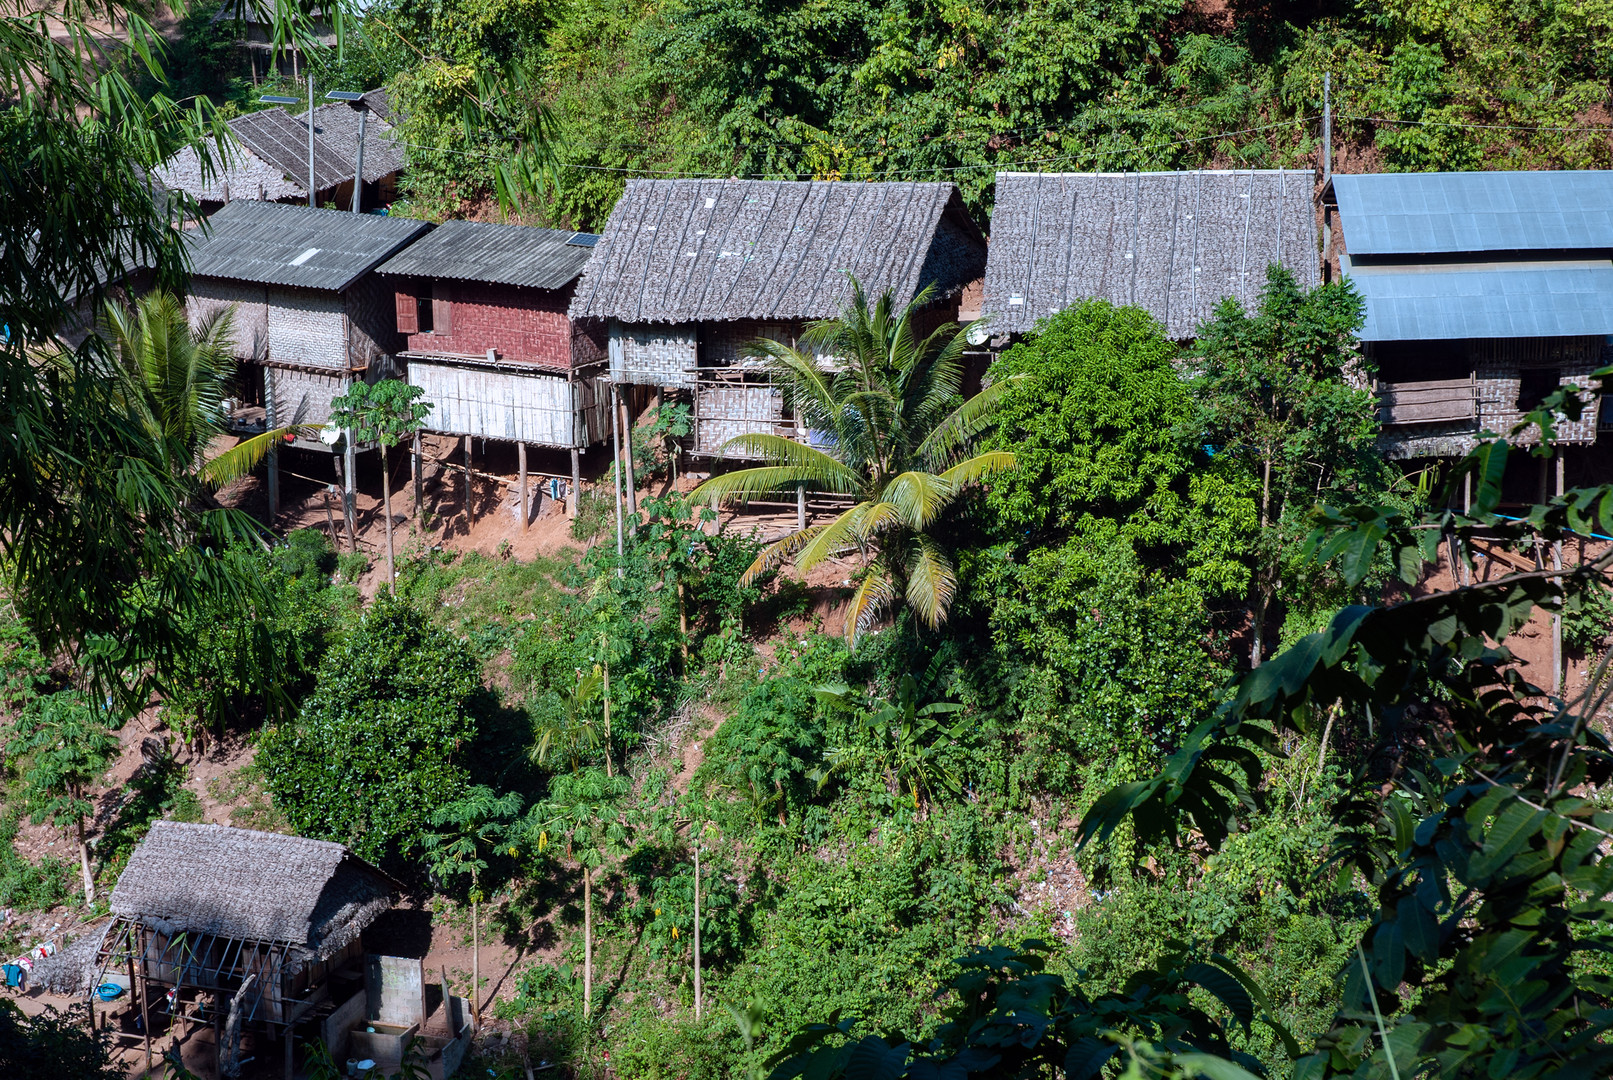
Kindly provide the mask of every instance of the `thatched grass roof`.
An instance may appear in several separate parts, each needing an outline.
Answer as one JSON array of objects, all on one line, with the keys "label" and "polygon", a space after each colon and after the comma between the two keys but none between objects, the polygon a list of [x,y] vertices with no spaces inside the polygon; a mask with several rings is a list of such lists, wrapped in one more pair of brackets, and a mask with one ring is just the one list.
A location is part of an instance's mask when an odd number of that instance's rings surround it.
[{"label": "thatched grass roof", "polygon": [[1306,287],[1319,283],[1318,228],[1314,212],[1312,172],[1296,170],[1245,170],[1131,174],[998,174],[982,310],[995,333],[1028,333],[1040,319],[1091,297],[1143,308],[1162,322],[1173,339],[1191,338],[1223,298],[1232,296],[1248,309],[1261,293],[1268,263],[1283,264]]},{"label": "thatched grass roof", "polygon": [[159,821],[133,853],[111,897],[112,913],[170,932],[208,933],[224,937],[284,943],[323,958],[342,948],[396,900],[398,883],[336,843],[221,826]]},{"label": "thatched grass roof", "polygon": [[570,310],[572,318],[602,318],[634,323],[826,318],[837,315],[850,295],[848,275],[857,277],[872,296],[889,289],[902,303],[930,284],[942,297],[953,295],[984,272],[985,243],[952,184],[706,180],[632,180],[616,205],[576,291]]}]

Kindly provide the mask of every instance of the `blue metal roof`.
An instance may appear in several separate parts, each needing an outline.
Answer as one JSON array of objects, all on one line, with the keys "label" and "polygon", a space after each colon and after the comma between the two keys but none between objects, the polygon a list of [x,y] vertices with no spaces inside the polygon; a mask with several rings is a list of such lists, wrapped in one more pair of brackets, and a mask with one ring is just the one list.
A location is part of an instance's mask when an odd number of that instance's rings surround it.
[{"label": "blue metal roof", "polygon": [[1492,172],[1337,175],[1332,177],[1347,249],[1352,256],[1407,255],[1502,251],[1613,249],[1613,171]]},{"label": "blue metal roof", "polygon": [[1613,335],[1613,261],[1583,260],[1556,264],[1539,263],[1372,267],[1346,268],[1355,287],[1366,300],[1367,316],[1360,338],[1365,341]]}]

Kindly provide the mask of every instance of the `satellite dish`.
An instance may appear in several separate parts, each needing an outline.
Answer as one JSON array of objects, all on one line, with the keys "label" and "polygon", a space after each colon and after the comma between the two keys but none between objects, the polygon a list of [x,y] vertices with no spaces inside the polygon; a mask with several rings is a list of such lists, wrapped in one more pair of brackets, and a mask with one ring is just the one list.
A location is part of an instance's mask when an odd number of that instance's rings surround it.
[{"label": "satellite dish", "polygon": [[991,336],[989,329],[984,323],[969,326],[966,336],[967,342],[973,346],[980,346],[985,344]]},{"label": "satellite dish", "polygon": [[343,433],[342,429],[332,425],[327,425],[321,429],[319,437],[324,444],[334,447],[341,438]]}]

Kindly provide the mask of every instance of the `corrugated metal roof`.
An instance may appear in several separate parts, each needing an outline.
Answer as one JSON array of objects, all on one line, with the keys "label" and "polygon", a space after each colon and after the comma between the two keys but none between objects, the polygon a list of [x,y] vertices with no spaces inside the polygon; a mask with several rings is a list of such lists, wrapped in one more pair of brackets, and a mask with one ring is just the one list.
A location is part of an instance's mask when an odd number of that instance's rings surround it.
[{"label": "corrugated metal roof", "polygon": [[1613,249],[1613,171],[1496,172],[1336,175],[1332,177],[1347,250],[1354,256],[1447,254],[1469,252]]},{"label": "corrugated metal roof", "polygon": [[872,295],[889,290],[903,303],[932,283],[943,296],[957,292],[984,272],[985,243],[950,183],[884,183],[724,180],[631,180],[611,215],[572,301],[571,317],[613,318],[628,322],[724,321],[748,318],[807,319],[835,316],[849,297],[848,274],[856,277]]},{"label": "corrugated metal roof", "polygon": [[1314,174],[1299,170],[1246,170],[1123,174],[998,173],[982,309],[995,333],[1029,332],[1042,319],[1089,297],[1141,307],[1160,320],[1173,338],[1190,338],[1223,298],[1232,295],[1248,308],[1258,298],[1269,263],[1282,264],[1306,287],[1319,283],[1318,233],[1313,206]]},{"label": "corrugated metal roof", "polygon": [[1613,335],[1613,260],[1578,261],[1360,266],[1345,265],[1345,271],[1366,301],[1367,319],[1360,336],[1365,341]]},{"label": "corrugated metal roof", "polygon": [[186,233],[192,275],[295,286],[328,291],[341,291],[431,226],[417,220],[245,200],[227,202],[202,228]]},{"label": "corrugated metal roof", "polygon": [[[302,116],[295,117],[283,109],[271,109],[235,117],[228,124],[239,141],[256,155],[279,169],[300,185],[306,185],[308,173],[308,128]],[[352,178],[354,161],[343,156],[316,135],[314,146],[314,178],[317,191],[323,191]]]},{"label": "corrugated metal roof", "polygon": [[590,259],[591,248],[569,243],[576,233],[531,227],[455,220],[446,222],[378,268],[379,273],[480,281],[547,289],[561,289],[579,276]]}]

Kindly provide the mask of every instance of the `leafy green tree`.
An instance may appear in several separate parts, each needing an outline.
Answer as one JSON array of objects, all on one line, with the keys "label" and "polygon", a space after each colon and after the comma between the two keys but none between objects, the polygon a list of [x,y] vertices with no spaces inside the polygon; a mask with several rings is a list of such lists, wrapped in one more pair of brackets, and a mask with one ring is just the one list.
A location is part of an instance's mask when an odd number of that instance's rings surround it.
[{"label": "leafy green tree", "polygon": [[24,760],[22,777],[25,803],[31,810],[33,822],[71,823],[77,845],[86,907],[94,903],[94,880],[91,870],[85,820],[96,812],[87,791],[115,759],[122,745],[101,711],[91,707],[79,694],[63,691],[39,699],[17,720],[7,752]]},{"label": "leafy green tree", "polygon": [[[1610,1066],[1613,992],[1602,956],[1613,911],[1613,865],[1605,855],[1613,818],[1593,793],[1613,779],[1613,746],[1593,722],[1611,694],[1608,656],[1574,696],[1553,700],[1523,677],[1502,642],[1537,613],[1575,606],[1613,574],[1613,551],[1568,568],[1514,573],[1388,605],[1344,607],[1329,623],[1237,680],[1223,709],[1195,730],[1154,776],[1112,787],[1084,815],[1077,834],[1082,844],[1108,839],[1124,822],[1141,842],[1189,858],[1226,851],[1270,798],[1259,752],[1314,737],[1342,717],[1368,746],[1335,813],[1340,827],[1331,862],[1343,885],[1364,887],[1370,914],[1341,974],[1343,999],[1330,1027],[1304,1047],[1277,1023],[1257,985],[1222,957],[1185,954],[1135,974],[1121,996],[1086,995],[1007,949],[965,957],[948,1021],[927,1043],[890,1033],[855,1039],[852,1021],[811,1026],[783,1051],[779,1076],[881,1076],[1095,1074],[1110,1060],[1133,1075],[1231,1077],[1242,1058],[1228,1034],[1260,1021],[1277,1033],[1296,1077],[1436,1077],[1601,1075]],[[1472,511],[1411,514],[1389,504],[1324,510],[1306,541],[1309,552],[1358,586],[1384,557],[1410,587],[1437,564],[1445,537],[1564,540],[1613,522],[1613,485],[1571,491],[1516,518],[1498,513],[1510,446],[1495,439],[1479,445],[1457,472],[1478,482]],[[1583,406],[1572,387],[1555,393],[1526,421],[1547,433],[1535,453],[1549,455],[1554,411],[1577,418]],[[1219,1019],[1179,996],[1189,982],[1209,992],[1229,1014]]]},{"label": "leafy green tree", "polygon": [[433,406],[419,400],[424,394],[424,389],[395,379],[387,379],[373,384],[354,382],[347,393],[332,400],[331,421],[332,426],[346,428],[357,442],[378,444],[381,453],[383,488],[383,512],[386,540],[386,559],[389,587],[395,592],[396,582],[388,457],[388,450],[420,431]]},{"label": "leafy green tree", "polygon": [[[177,288],[185,270],[183,225],[196,208],[149,182],[150,171],[181,148],[195,148],[207,167],[228,133],[206,103],[138,93],[129,78],[137,70],[164,84],[164,41],[139,7],[110,0],[75,0],[47,11],[25,3],[7,4],[0,44],[0,97],[15,104],[0,115],[0,173],[9,179],[0,214],[0,247],[12,254],[0,269],[0,535],[8,593],[50,654],[65,651],[98,697],[111,690],[136,709],[190,644],[181,619],[201,603],[224,595],[246,603],[254,583],[237,579],[210,557],[213,551],[255,533],[244,514],[195,507],[189,487],[166,470],[167,451],[127,407],[113,349],[96,333],[69,350],[54,335],[89,330],[108,290],[138,268],[150,269],[161,286]],[[307,38],[307,20],[290,0],[274,0],[278,41]],[[107,62],[106,26],[118,26],[122,61]]]},{"label": "leafy green tree", "polygon": [[867,559],[862,581],[851,599],[844,626],[853,643],[900,596],[931,629],[944,623],[957,587],[956,569],[936,527],[947,510],[971,485],[1014,466],[1014,453],[995,449],[958,460],[963,449],[989,425],[991,410],[1013,380],[1004,380],[965,401],[961,397],[966,329],[942,326],[920,339],[915,321],[932,297],[926,289],[898,313],[888,292],[870,306],[860,283],[852,280],[853,297],[840,318],[816,322],[804,333],[801,350],[766,338],[746,345],[746,354],[765,359],[790,408],[829,443],[827,451],[770,433],[731,438],[724,447],[762,458],[767,464],[712,477],[693,490],[690,499],[749,497],[806,487],[855,497],[857,503],[828,522],[796,531],[764,548],[740,582],[744,585],[791,559],[802,574],[843,548],[855,546]]},{"label": "leafy green tree", "polygon": [[1390,484],[1388,467],[1376,447],[1379,426],[1375,399],[1362,382],[1368,371],[1354,336],[1364,320],[1364,303],[1346,280],[1304,291],[1287,270],[1272,265],[1256,313],[1250,314],[1228,297],[1200,331],[1193,358],[1196,369],[1193,390],[1201,409],[1197,427],[1215,455],[1238,462],[1257,485],[1258,529],[1252,540],[1251,667],[1265,659],[1267,615],[1281,590],[1295,608],[1326,608],[1342,599],[1299,557],[1314,507],[1382,496]]},{"label": "leafy green tree", "polygon": [[810,685],[797,677],[782,677],[761,682],[743,698],[733,713],[704,744],[704,762],[696,779],[703,787],[736,794],[748,802],[758,821],[775,815],[782,823],[809,800],[817,788],[817,775],[828,750],[825,727]]},{"label": "leafy green tree", "polygon": [[261,735],[257,759],[276,805],[299,834],[346,843],[363,857],[392,868],[421,847],[436,809],[462,796],[469,781],[464,754],[477,733],[477,699],[482,692],[479,665],[464,644],[400,601],[382,595],[323,659],[313,690],[293,721],[277,724]]},{"label": "leafy green tree", "polygon": [[575,858],[582,869],[584,906],[584,1017],[588,1019],[592,1012],[594,922],[592,896],[597,873],[622,853],[630,837],[630,828],[624,817],[622,803],[631,789],[627,777],[608,775],[600,768],[591,767],[554,777],[547,798],[528,813],[526,828],[530,844],[542,853],[552,841],[564,840],[566,858]]},{"label": "leafy green tree", "polygon": [[510,838],[514,821],[521,812],[521,799],[518,793],[510,792],[500,796],[484,785],[475,785],[460,797],[437,808],[429,817],[434,831],[423,836],[422,845],[437,877],[445,881],[460,876],[469,876],[473,939],[472,1012],[479,1024],[479,903],[483,898],[480,874],[489,867],[484,855],[501,846],[513,848]]}]

